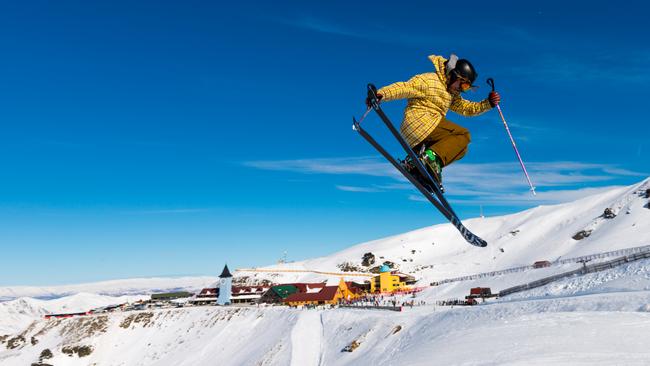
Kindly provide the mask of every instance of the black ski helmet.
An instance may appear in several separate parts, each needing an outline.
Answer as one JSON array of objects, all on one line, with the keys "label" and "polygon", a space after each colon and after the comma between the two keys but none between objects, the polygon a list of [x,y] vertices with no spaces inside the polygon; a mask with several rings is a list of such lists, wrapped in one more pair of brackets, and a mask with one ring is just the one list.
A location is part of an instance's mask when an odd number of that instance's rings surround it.
[{"label": "black ski helmet", "polygon": [[452,71],[452,74],[456,74],[470,81],[472,85],[478,76],[472,64],[468,60],[464,59],[458,59],[454,68]]}]

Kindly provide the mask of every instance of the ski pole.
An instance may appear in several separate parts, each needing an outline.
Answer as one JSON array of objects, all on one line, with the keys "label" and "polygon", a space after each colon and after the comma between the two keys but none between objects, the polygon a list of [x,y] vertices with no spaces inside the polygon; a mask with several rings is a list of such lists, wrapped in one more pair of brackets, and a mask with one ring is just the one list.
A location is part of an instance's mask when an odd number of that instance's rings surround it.
[{"label": "ski pole", "polygon": [[[361,124],[361,122],[365,119],[372,109],[373,108],[369,107],[368,108],[357,123]],[[353,130],[355,129],[353,124]]]},{"label": "ski pole", "polygon": [[[511,142],[520,164],[523,171],[527,180],[533,195],[536,195],[535,188],[532,183],[523,161],[517,147],[513,137],[507,124],[501,109],[498,103],[496,106],[500,116],[504,124],[506,130]],[[495,91],[494,79],[488,77],[487,81],[488,85],[492,87],[492,91]]]},{"label": "ski pole", "polygon": [[[375,97],[374,101],[371,106],[368,106],[366,111],[362,116],[360,120],[358,122],[353,116],[353,120],[354,122],[352,128],[352,129],[356,131],[356,124],[360,125],[370,112],[373,108],[373,107],[377,106],[378,108],[378,102],[375,95]],[[372,88],[376,93],[376,87],[372,84],[368,84],[368,89]]]}]

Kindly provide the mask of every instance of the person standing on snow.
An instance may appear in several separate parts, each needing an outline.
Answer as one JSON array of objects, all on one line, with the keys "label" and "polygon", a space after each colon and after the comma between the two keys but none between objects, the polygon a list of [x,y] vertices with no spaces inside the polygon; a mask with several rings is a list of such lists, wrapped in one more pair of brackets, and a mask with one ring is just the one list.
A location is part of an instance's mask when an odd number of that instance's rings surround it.
[{"label": "person standing on snow", "polygon": [[[422,152],[423,161],[438,182],[442,182],[442,168],[462,158],[466,153],[471,138],[468,130],[446,119],[446,115],[449,109],[464,116],[477,116],[495,107],[500,101],[500,95],[494,91],[490,92],[487,98],[480,102],[474,102],[463,99],[460,94],[476,88],[473,84],[478,75],[471,63],[452,54],[448,60],[441,56],[433,55],[429,56],[437,71],[416,75],[406,82],[397,82],[379,89],[376,93],[378,101],[384,102],[401,99],[408,100],[400,130],[401,134],[416,154]],[[418,171],[407,159],[406,168],[411,172]],[[371,107],[370,95],[366,100],[366,106]]]}]

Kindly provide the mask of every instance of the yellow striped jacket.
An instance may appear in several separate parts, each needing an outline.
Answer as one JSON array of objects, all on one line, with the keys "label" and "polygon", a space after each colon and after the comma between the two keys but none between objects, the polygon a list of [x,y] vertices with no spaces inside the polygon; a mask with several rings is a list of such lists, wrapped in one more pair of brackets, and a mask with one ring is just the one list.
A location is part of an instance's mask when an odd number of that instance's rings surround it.
[{"label": "yellow striped jacket", "polygon": [[438,125],[450,109],[455,112],[465,116],[475,116],[485,112],[492,108],[487,98],[479,103],[463,99],[459,94],[452,94],[447,91],[447,78],[444,63],[446,59],[440,56],[432,55],[428,57],[436,68],[436,72],[425,73],[417,75],[405,82],[397,82],[379,89],[378,93],[383,95],[382,102],[407,98],[408,102],[404,112],[404,118],[400,129],[402,135],[410,146],[414,147],[425,139]]}]

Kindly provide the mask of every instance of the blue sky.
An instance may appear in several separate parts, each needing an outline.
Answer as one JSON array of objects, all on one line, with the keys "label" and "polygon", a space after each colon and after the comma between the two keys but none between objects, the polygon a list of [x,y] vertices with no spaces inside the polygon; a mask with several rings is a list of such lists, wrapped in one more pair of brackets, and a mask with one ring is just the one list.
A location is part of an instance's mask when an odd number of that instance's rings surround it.
[{"label": "blue sky", "polygon": [[[481,88],[467,99],[482,100],[488,91],[484,78],[493,77],[502,96],[502,108],[540,194],[532,198],[496,110],[472,119],[449,113],[448,118],[470,129],[473,140],[466,158],[444,170],[448,194],[463,219],[478,216],[481,205],[486,215],[500,215],[543,204],[563,202],[616,185],[633,184],[649,176],[647,107],[650,53],[645,2],[623,10],[602,1],[587,7],[569,2],[515,3],[464,2],[464,8],[445,2],[328,2],[321,4],[246,1],[242,3],[134,1],[127,2],[37,1],[4,3],[0,7],[0,126],[0,285],[46,285],[154,275],[218,274],[225,261],[233,268],[273,264],[286,250],[289,260],[323,255],[362,242],[442,222],[442,217],[401,180],[351,128],[351,115],[362,115],[366,82],[384,85],[432,70],[427,55],[455,53],[475,63]],[[402,154],[373,114],[364,125],[393,152]],[[399,124],[404,101],[385,104],[384,109]]]}]

